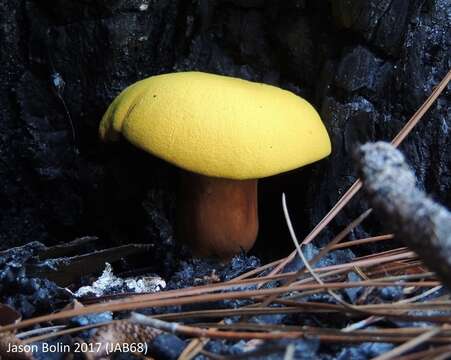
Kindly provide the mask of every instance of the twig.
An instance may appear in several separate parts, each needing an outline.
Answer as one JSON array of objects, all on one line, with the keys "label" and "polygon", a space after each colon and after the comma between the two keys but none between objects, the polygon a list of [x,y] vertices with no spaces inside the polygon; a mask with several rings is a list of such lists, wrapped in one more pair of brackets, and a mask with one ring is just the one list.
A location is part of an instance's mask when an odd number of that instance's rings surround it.
[{"label": "twig", "polygon": [[397,360],[414,360],[431,359],[431,356],[434,356],[438,354],[444,354],[442,353],[448,354],[451,349],[451,345],[443,345],[445,346],[441,346],[433,348],[407,355],[403,356],[397,358]]},{"label": "twig", "polygon": [[120,301],[113,301],[109,303],[92,305],[37,317],[30,319],[21,321],[20,323],[4,326],[0,328],[0,333],[30,326],[38,323],[94,313],[108,311],[122,311],[147,308],[148,307],[162,307],[172,305],[183,305],[197,303],[212,302],[230,299],[261,299],[268,295],[288,293],[298,291],[310,290],[325,291],[328,289],[341,289],[370,286],[375,287],[400,286],[407,287],[417,286],[418,287],[434,287],[440,284],[435,281],[405,282],[362,281],[344,283],[340,282],[321,285],[317,284],[308,284],[289,287],[284,287],[256,290],[235,291],[224,293],[212,293],[195,296],[158,300],[135,302],[129,303],[127,299]]},{"label": "twig", "polygon": [[[321,278],[317,275],[302,252],[301,246],[298,241],[291,221],[286,202],[286,197],[284,192],[282,195],[282,205],[284,214],[289,231],[291,237],[299,255],[303,262],[306,268],[312,276],[319,284],[324,285],[324,283]],[[330,289],[326,291],[339,303],[348,309],[355,311],[361,311],[352,305],[346,302],[339,296]]]},{"label": "twig", "polygon": [[[370,214],[372,210],[370,209],[363,213],[342,230],[335,238],[322,249],[320,251],[312,260],[310,265],[313,266],[333,248],[333,246],[337,244],[341,241],[353,230],[365,220]],[[286,284],[293,284],[297,278],[306,272],[306,268],[302,268],[286,279]],[[271,296],[266,299],[262,304],[263,306],[267,306],[277,298],[275,296]],[[293,227],[289,219],[291,228]],[[263,283],[259,284],[260,288]],[[291,235],[291,229],[290,232]],[[293,232],[294,235],[294,229]]]},{"label": "twig", "polygon": [[430,330],[407,342],[377,357],[373,358],[373,360],[389,360],[406,352],[421,344],[425,343],[427,341],[438,334],[442,330],[439,328],[435,328]]},{"label": "twig", "polygon": [[67,326],[65,325],[55,325],[57,326],[52,326],[34,329],[16,334],[17,339],[23,339],[31,336],[48,333],[53,333],[54,331],[63,329]]},{"label": "twig", "polygon": [[333,246],[332,245],[332,250],[335,250],[349,247],[356,246],[364,244],[377,242],[380,241],[392,240],[395,236],[392,234],[386,234],[388,235],[383,235],[361,239],[349,241],[342,243],[337,244]]},{"label": "twig", "polygon": [[[431,332],[429,330],[415,329],[415,332],[408,332],[402,334],[398,331],[392,333],[379,331],[364,331],[344,334],[338,330],[326,329],[306,328],[299,331],[283,331],[275,332],[253,331],[224,331],[213,328],[201,328],[193,326],[188,326],[177,323],[171,323],[159,320],[134,312],[130,316],[129,321],[142,325],[147,326],[163,331],[178,335],[203,338],[211,338],[233,340],[246,340],[257,339],[266,340],[289,339],[296,339],[314,336],[325,342],[341,342],[358,343],[370,341],[377,342],[391,342],[396,343],[408,341],[412,340],[412,335],[417,335],[419,331]],[[434,343],[446,343],[451,340],[450,336],[434,337]],[[426,342],[439,333],[435,333],[425,339],[426,336],[416,340],[418,342]],[[207,326],[220,326],[215,324]],[[221,326],[227,327],[225,324]],[[256,324],[251,324],[255,327]]]},{"label": "twig", "polygon": [[[391,307],[396,307],[398,310],[400,304],[408,304],[420,300],[425,297],[437,291],[443,287],[441,286],[437,286],[422,293],[417,296],[406,299],[401,300],[393,304],[388,305]],[[384,318],[380,316],[371,316],[366,319],[348,326],[342,331],[347,332],[354,331],[361,328],[369,325],[379,321]],[[427,305],[429,309],[432,304],[428,303],[422,305]],[[449,306],[447,304],[447,309]],[[378,305],[373,305],[376,306]]]},{"label": "twig", "polygon": [[283,360],[292,360],[294,359],[295,349],[296,351],[294,344],[289,344],[286,349]]},{"label": "twig", "polygon": [[119,321],[114,320],[100,323],[98,323],[70,328],[63,330],[52,332],[37,336],[28,338],[23,340],[23,344],[29,344],[40,341],[47,340],[52,338],[75,333],[95,328],[107,326]]},{"label": "twig", "polygon": [[406,245],[420,255],[428,267],[436,272],[444,281],[446,286],[451,287],[451,275],[450,271],[451,265],[451,213],[445,208],[427,197],[425,193],[417,188],[415,175],[406,163],[404,156],[390,144],[382,142],[364,144],[357,150],[355,155],[361,175],[364,180],[365,191],[372,205],[383,218],[385,223],[394,230],[398,238],[404,241]]},{"label": "twig", "polygon": [[377,316],[371,316],[367,318],[352,324],[342,329],[342,332],[352,332],[361,329],[377,322],[383,319],[383,317]]}]

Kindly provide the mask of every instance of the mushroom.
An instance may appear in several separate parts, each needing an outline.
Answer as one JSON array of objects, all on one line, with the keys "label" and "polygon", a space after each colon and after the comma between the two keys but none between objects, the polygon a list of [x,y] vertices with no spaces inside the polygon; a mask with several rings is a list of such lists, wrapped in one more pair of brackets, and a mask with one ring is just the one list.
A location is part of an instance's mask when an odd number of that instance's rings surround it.
[{"label": "mushroom", "polygon": [[194,253],[201,256],[215,256],[226,259],[243,250],[247,251],[254,245],[258,230],[257,179],[288,171],[316,161],[330,154],[331,146],[328,134],[318,114],[308,102],[292,93],[276,87],[235,78],[199,72],[181,72],[155,76],[139,81],[125,89],[111,104],[102,119],[99,130],[101,139],[105,141],[119,140],[121,134],[134,145],[182,169],[177,207],[177,237],[190,244]]}]

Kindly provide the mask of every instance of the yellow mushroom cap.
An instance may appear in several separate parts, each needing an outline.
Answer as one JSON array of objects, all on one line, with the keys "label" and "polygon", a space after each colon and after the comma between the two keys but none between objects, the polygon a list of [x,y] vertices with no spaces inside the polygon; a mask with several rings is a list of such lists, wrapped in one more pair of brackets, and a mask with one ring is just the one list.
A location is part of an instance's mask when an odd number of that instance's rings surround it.
[{"label": "yellow mushroom cap", "polygon": [[265,177],[291,170],[316,161],[330,154],[331,146],[329,136],[317,112],[308,102],[292,93],[276,87],[235,78],[199,72],[182,72],[154,76],[140,81],[126,88],[111,104],[102,119],[99,131],[103,141],[119,140],[121,134],[134,145],[183,169],[208,176],[232,179],[253,179]]}]

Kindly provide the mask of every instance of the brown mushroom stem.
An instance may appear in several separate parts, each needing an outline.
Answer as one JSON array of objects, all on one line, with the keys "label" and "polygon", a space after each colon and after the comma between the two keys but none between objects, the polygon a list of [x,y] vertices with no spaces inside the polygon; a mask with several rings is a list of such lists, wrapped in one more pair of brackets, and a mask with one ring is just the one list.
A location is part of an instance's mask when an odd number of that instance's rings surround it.
[{"label": "brown mushroom stem", "polygon": [[200,256],[215,256],[223,259],[227,259],[238,253],[243,249],[247,251],[252,247],[257,236],[258,228],[257,180],[234,180],[210,177],[183,171],[181,176],[179,193],[177,203],[177,237],[190,245],[194,253]]}]

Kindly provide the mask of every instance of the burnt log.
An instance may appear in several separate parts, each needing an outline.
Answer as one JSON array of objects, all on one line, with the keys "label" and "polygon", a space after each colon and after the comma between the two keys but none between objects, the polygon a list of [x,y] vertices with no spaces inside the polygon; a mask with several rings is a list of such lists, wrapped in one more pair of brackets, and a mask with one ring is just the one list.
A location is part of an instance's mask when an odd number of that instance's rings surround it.
[{"label": "burnt log", "polygon": [[[279,203],[281,190],[296,202],[291,208],[299,235],[307,233],[357,177],[349,157],[356,143],[391,139],[449,68],[449,5],[446,0],[328,1],[300,0],[208,1],[162,0],[158,1],[136,0],[53,1],[5,0],[0,3],[0,61],[0,248],[15,246],[34,240],[52,244],[86,235],[99,236],[106,244],[171,242],[174,216],[176,172],[170,166],[123,143],[106,148],[98,141],[97,128],[103,113],[111,101],[122,89],[139,79],[159,73],[186,70],[199,70],[235,76],[278,85],[307,98],[319,110],[332,138],[334,154],[327,160],[295,172],[261,181],[261,233],[257,243],[261,253],[279,255],[288,251],[278,244],[274,249],[270,242],[276,236],[290,244]],[[437,102],[402,148],[414,169],[420,185],[446,206],[451,206],[451,184],[449,90]],[[354,204],[339,216],[330,229],[334,231],[349,223],[361,208]],[[353,232],[354,237],[366,235],[366,229]]]}]

